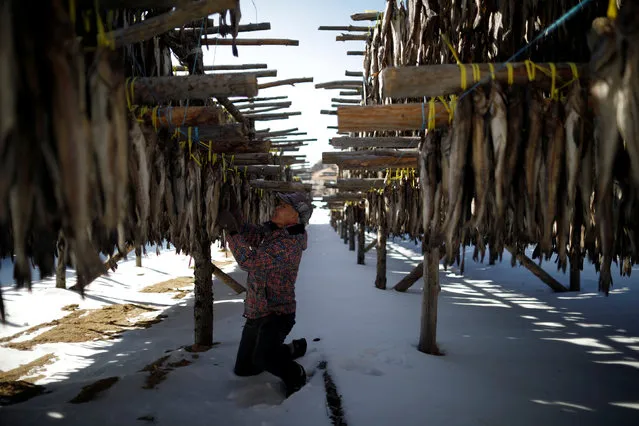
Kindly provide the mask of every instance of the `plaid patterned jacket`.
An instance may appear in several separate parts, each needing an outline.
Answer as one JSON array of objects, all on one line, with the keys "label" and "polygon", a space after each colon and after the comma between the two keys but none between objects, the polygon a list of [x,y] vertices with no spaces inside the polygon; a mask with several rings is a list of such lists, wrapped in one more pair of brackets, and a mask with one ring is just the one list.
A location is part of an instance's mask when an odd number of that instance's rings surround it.
[{"label": "plaid patterned jacket", "polygon": [[273,313],[278,314],[287,314],[294,313],[296,309],[295,290],[295,284],[303,250],[307,249],[307,234],[303,225],[296,225],[286,228],[278,228],[273,224],[268,222],[260,226],[245,224],[238,233],[228,237],[228,244],[240,268],[248,272],[247,285],[247,293],[245,304],[244,316],[249,319],[256,319]]}]

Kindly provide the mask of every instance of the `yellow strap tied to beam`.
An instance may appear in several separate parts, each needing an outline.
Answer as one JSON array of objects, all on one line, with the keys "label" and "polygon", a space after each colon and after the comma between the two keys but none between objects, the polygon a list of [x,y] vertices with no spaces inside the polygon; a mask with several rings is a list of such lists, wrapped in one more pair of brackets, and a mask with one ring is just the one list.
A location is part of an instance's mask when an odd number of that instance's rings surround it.
[{"label": "yellow strap tied to beam", "polygon": [[[453,114],[452,106],[447,103],[443,96],[439,96],[438,98],[442,103],[442,104],[448,113],[449,115],[449,123],[451,123],[452,122]],[[451,103],[452,105],[452,100]]]},{"label": "yellow strap tied to beam", "polygon": [[97,37],[97,41],[99,46],[111,47],[110,48],[115,50],[115,42],[112,36],[108,36],[106,30],[105,32],[105,27],[100,16],[98,4],[98,0],[94,0],[94,6],[96,15]]},{"label": "yellow strap tied to beam", "polygon": [[530,82],[534,81],[536,78],[536,65],[530,60],[525,60],[524,62],[528,76]]},{"label": "yellow strap tied to beam", "polygon": [[551,96],[553,100],[558,100],[559,98],[559,92],[556,87],[557,73],[556,65],[554,63],[550,63],[551,77],[552,82],[551,83]]},{"label": "yellow strap tied to beam", "polygon": [[494,79],[495,81],[496,77],[495,71],[494,64],[490,63],[488,63],[489,68],[491,75],[493,81]]},{"label": "yellow strap tied to beam", "polygon": [[458,54],[446,35],[442,34],[442,38],[447,46],[451,52],[457,64],[460,69],[461,77],[461,87],[464,92],[467,88],[467,72],[464,65],[461,61]]},{"label": "yellow strap tied to beam", "polygon": [[617,4],[616,0],[609,0],[609,4],[607,13],[607,17],[612,20],[616,19],[618,10],[617,8]]},{"label": "yellow strap tied to beam", "polygon": [[514,69],[512,64],[510,63],[506,63],[507,70],[508,74],[508,85],[511,86],[514,84]]},{"label": "yellow strap tied to beam", "polygon": [[471,63],[472,70],[473,74],[473,81],[474,83],[478,83],[481,79],[481,70],[478,64],[475,64]]},{"label": "yellow strap tied to beam", "polygon": [[436,127],[436,113],[435,102],[435,98],[431,98],[429,102],[428,121],[428,131],[433,131]]}]

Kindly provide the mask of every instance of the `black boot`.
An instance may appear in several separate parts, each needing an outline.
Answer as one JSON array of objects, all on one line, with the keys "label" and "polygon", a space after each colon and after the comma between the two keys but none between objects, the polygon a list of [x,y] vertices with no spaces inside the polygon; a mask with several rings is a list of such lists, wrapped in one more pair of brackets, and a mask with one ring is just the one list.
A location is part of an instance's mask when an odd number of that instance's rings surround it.
[{"label": "black boot", "polygon": [[307,348],[307,342],[305,338],[297,339],[288,344],[291,351],[292,359],[296,359],[301,357],[305,355]]},{"label": "black boot", "polygon": [[294,362],[291,370],[285,379],[284,383],[286,390],[286,396],[287,398],[293,394],[301,389],[306,383],[307,378],[305,370],[302,366]]}]

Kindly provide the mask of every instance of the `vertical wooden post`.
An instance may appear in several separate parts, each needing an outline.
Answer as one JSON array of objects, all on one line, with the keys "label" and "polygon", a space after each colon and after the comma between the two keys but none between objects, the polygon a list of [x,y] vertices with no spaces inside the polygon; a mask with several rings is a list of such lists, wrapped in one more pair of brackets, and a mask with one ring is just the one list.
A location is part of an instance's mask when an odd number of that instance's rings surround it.
[{"label": "vertical wooden post", "polygon": [[56,288],[66,289],[66,269],[67,247],[66,240],[63,231],[60,231],[57,244],[57,248],[58,254],[56,270]]},{"label": "vertical wooden post", "polygon": [[355,207],[351,205],[348,208],[348,231],[349,247],[349,251],[355,251],[355,229],[354,225],[355,219]]},{"label": "vertical wooden post", "polygon": [[194,344],[198,347],[210,347],[213,343],[213,319],[214,315],[213,308],[213,293],[212,278],[213,270],[211,258],[211,242],[206,232],[198,232],[197,239],[192,255],[195,263],[194,274],[195,279],[194,326]]},{"label": "vertical wooden post", "polygon": [[387,216],[385,199],[379,202],[379,219],[376,251],[377,249],[377,272],[375,284],[375,287],[379,289],[386,289],[387,278],[386,277],[386,251],[387,235],[388,231],[387,226]]},{"label": "vertical wooden post", "polygon": [[365,213],[365,209],[362,202],[360,204],[357,208],[358,237],[358,241],[357,264],[361,265],[365,265],[365,226],[366,220]]},{"label": "vertical wooden post", "polygon": [[[577,208],[576,207],[575,212],[570,245],[570,256],[569,260],[570,264],[570,278],[569,291],[579,292],[580,290],[581,253],[581,232],[583,220],[581,209]],[[581,198],[579,193],[575,200],[575,206],[581,206]]]},{"label": "vertical wooden post", "polygon": [[421,326],[418,350],[427,354],[437,355],[441,354],[436,342],[437,314],[439,287],[439,248],[429,249],[425,252],[423,264],[424,268],[424,288],[422,300]]},{"label": "vertical wooden post", "polygon": [[142,250],[141,246],[139,246],[135,248],[136,262],[136,267],[142,267]]},{"label": "vertical wooden post", "polygon": [[346,210],[347,211],[343,211],[342,218],[342,234],[341,236],[345,245],[348,243],[348,219],[347,221],[348,215],[348,211]]}]

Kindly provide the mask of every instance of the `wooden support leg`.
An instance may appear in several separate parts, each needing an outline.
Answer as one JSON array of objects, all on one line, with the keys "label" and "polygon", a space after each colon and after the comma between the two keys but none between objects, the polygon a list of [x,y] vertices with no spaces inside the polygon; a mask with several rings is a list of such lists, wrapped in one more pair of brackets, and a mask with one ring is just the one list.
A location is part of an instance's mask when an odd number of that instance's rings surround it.
[{"label": "wooden support leg", "polygon": [[361,265],[365,265],[365,227],[363,222],[360,222],[358,226],[358,247],[357,260],[357,264]]},{"label": "wooden support leg", "polygon": [[355,251],[355,226],[354,228],[355,216],[354,207],[350,205],[349,209],[348,218],[348,233],[349,247],[349,251]]},{"label": "wooden support leg", "polygon": [[568,291],[563,285],[556,280],[524,254],[519,254],[511,247],[507,247],[507,249],[514,257],[515,255],[518,261],[525,267],[542,281],[550,287],[556,292],[564,292]]},{"label": "wooden support leg", "polygon": [[139,246],[135,248],[136,262],[136,267],[142,267],[142,248]]},{"label": "wooden support leg", "polygon": [[373,240],[370,244],[365,247],[364,251],[365,253],[369,251],[377,245],[377,240]]},{"label": "wooden support leg", "polygon": [[376,247],[377,253],[377,272],[375,284],[375,287],[379,289],[386,289],[387,280],[386,276],[387,246],[387,236],[386,215],[386,211],[384,203],[380,203],[380,224],[378,228],[377,243]]},{"label": "wooden support leg", "polygon": [[424,271],[424,265],[422,261],[405,277],[401,280],[394,286],[394,290],[401,292],[405,292],[421,278],[423,277]]},{"label": "wooden support leg", "polygon": [[197,238],[193,252],[193,257],[195,264],[194,274],[195,278],[194,329],[194,346],[198,348],[213,346],[213,290],[212,283],[213,265],[211,261],[211,243],[208,237],[204,232],[200,232]]},{"label": "wooden support leg", "polygon": [[436,336],[438,309],[439,281],[439,249],[430,249],[425,252],[423,264],[424,288],[422,300],[421,327],[418,350],[424,353],[434,355],[442,355],[437,345]]},{"label": "wooden support leg", "polygon": [[212,265],[212,270],[214,275],[221,281],[232,289],[238,294],[241,294],[242,292],[246,292],[246,288],[239,283],[215,265]]},{"label": "wooden support leg", "polygon": [[60,231],[58,240],[57,244],[58,256],[56,270],[56,288],[66,289],[66,267],[67,247],[66,240],[62,231]]}]

